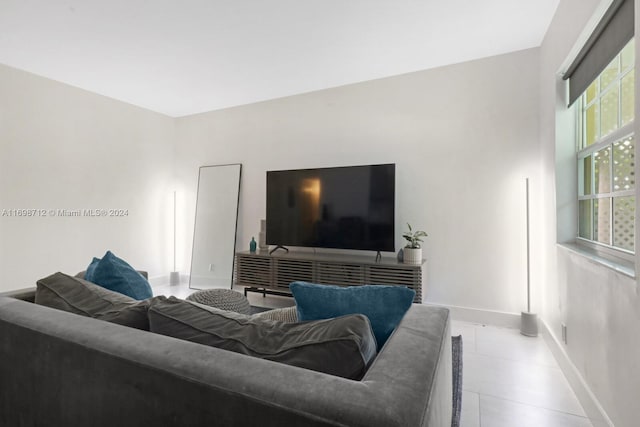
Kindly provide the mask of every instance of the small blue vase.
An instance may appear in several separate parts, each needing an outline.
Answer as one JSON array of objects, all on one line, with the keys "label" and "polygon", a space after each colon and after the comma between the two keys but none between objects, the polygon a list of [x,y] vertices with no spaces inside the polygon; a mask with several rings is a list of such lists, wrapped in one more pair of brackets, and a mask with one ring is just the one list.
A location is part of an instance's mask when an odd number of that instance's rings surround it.
[{"label": "small blue vase", "polygon": [[257,244],[253,236],[250,242],[250,251],[251,253],[255,253],[256,251]]}]

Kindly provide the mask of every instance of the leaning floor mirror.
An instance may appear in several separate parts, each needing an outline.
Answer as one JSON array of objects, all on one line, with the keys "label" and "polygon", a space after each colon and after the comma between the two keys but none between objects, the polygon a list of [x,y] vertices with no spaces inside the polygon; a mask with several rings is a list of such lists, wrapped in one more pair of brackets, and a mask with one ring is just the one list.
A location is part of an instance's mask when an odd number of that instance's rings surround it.
[{"label": "leaning floor mirror", "polygon": [[235,252],[237,219],[241,172],[241,164],[228,164],[230,165],[202,166],[199,170],[194,233],[189,287],[193,289],[225,288],[231,289],[233,280],[233,265]]}]

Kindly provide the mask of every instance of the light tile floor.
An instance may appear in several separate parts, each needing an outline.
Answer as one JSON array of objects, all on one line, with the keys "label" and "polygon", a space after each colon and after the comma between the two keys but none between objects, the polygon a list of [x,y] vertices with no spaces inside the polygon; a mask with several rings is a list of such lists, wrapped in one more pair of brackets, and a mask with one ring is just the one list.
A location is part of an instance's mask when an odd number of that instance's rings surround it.
[{"label": "light tile floor", "polygon": [[462,427],[592,427],[590,422],[554,358],[543,337],[532,338],[521,335],[518,330],[463,322],[454,320],[452,327],[452,335],[463,335],[463,370]]},{"label": "light tile floor", "polygon": [[[521,335],[519,330],[464,322],[453,320],[451,334],[463,336],[463,387],[461,427],[592,427],[581,406],[542,336],[532,338]],[[252,305],[274,308],[294,305],[293,299],[249,292],[247,296]],[[183,283],[175,286],[154,286],[154,295],[173,295],[180,298],[185,298],[196,290]],[[243,288],[233,288],[241,293]]]},{"label": "light tile floor", "polygon": [[178,298],[185,299],[189,295],[194,292],[196,292],[196,289],[190,289],[187,283],[179,283],[181,284],[171,286],[167,284],[165,285],[152,285],[153,296],[158,296],[163,295],[168,297],[170,296],[174,296]]}]

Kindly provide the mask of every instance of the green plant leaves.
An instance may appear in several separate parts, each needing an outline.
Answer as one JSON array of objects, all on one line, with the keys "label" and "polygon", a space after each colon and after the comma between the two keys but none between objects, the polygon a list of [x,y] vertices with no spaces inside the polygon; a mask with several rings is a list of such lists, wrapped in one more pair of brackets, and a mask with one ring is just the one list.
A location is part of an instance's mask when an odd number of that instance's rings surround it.
[{"label": "green plant leaves", "polygon": [[407,224],[409,231],[403,233],[402,237],[407,240],[408,244],[404,247],[411,248],[420,248],[420,242],[424,241],[420,238],[429,236],[425,231],[420,230],[413,232],[412,228],[408,222]]}]

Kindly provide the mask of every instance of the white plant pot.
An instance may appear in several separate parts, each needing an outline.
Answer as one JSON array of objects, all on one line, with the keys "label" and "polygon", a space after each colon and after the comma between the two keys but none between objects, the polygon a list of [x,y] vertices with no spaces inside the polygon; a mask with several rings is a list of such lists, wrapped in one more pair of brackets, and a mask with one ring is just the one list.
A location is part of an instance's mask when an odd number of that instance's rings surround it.
[{"label": "white plant pot", "polygon": [[403,250],[403,262],[407,264],[422,264],[422,248],[407,248],[406,246]]}]

